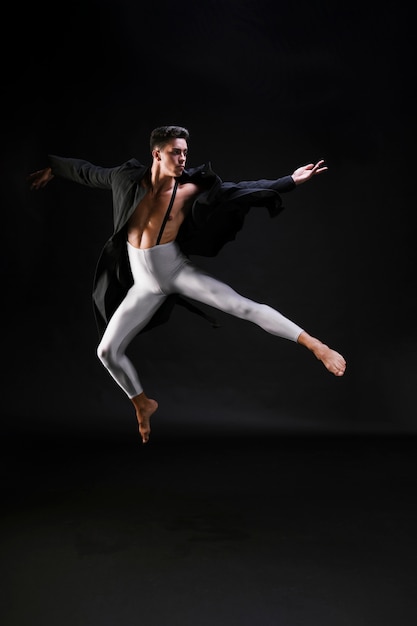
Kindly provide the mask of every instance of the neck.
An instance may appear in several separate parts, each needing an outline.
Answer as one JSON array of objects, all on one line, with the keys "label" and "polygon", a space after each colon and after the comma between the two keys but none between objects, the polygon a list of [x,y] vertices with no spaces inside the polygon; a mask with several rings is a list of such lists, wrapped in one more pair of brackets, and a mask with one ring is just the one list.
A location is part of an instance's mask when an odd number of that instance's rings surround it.
[{"label": "neck", "polygon": [[154,162],[151,168],[149,177],[149,181],[151,189],[153,193],[157,193],[164,190],[172,188],[174,183],[175,177],[162,173],[158,163]]}]

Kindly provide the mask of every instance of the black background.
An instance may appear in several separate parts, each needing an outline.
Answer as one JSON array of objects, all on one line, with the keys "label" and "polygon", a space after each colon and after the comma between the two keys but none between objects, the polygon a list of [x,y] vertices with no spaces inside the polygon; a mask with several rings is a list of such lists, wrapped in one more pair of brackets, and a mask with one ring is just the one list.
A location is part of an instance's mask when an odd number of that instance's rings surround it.
[{"label": "black background", "polygon": [[[2,623],[8,626],[91,626],[213,626],[413,626],[416,622],[415,584],[416,470],[415,432],[416,329],[414,24],[410,3],[234,1],[178,2],[88,1],[66,3],[12,4],[3,12],[1,149],[2,197],[2,472]],[[264,211],[252,211],[237,238],[214,259],[193,259],[249,297],[268,303],[342,353],[349,363],[344,378],[335,378],[305,350],[242,321],[218,313],[221,328],[214,330],[184,310],[175,311],[170,323],[138,338],[130,348],[148,395],[160,400],[148,445],[139,442],[133,407],[96,358],[97,333],[90,301],[95,262],[112,229],[111,195],[56,179],[39,193],[28,190],[27,174],[46,165],[48,153],[83,158],[107,167],[130,159],[149,160],[148,139],[154,126],[173,123],[190,128],[189,166],[209,161],[225,182],[276,177],[291,173],[297,166],[325,158],[329,171],[284,196],[286,210],[272,222]]]},{"label": "black background", "polygon": [[116,165],[133,156],[146,163],[149,158],[148,140],[151,129],[166,122],[187,126],[191,132],[189,167],[208,160],[224,180],[273,178],[290,173],[299,165],[325,158],[330,171],[284,197],[286,211],[272,223],[264,211],[252,211],[242,233],[214,259],[194,259],[249,297],[265,301],[344,354],[349,364],[344,379],[334,379],[303,350],[239,321],[220,315],[222,328],[214,332],[185,312],[176,313],[171,323],[131,347],[148,395],[160,399],[160,424],[263,429],[283,431],[414,432],[417,424],[414,407],[416,283],[415,279],[413,138],[415,127],[411,17],[409,10],[355,3],[281,3],[265,1],[144,4],[126,0],[89,2],[12,8],[8,26],[14,38],[4,69],[3,203],[5,222],[3,245],[4,413],[7,424],[35,420],[38,428],[123,428],[133,426],[130,407],[95,355],[97,336],[91,309],[91,284],[98,253],[111,232],[111,195],[55,179],[43,192],[29,192],[25,176],[47,164],[47,153],[84,158],[100,165]]}]

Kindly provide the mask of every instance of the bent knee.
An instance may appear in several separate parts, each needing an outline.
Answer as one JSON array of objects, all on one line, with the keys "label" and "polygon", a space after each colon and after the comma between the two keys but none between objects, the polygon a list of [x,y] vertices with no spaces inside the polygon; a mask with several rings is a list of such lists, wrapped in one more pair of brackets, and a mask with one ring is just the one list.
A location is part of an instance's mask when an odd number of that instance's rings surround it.
[{"label": "bent knee", "polygon": [[97,355],[100,361],[107,367],[111,366],[116,360],[115,355],[112,350],[110,346],[100,343],[97,349]]}]

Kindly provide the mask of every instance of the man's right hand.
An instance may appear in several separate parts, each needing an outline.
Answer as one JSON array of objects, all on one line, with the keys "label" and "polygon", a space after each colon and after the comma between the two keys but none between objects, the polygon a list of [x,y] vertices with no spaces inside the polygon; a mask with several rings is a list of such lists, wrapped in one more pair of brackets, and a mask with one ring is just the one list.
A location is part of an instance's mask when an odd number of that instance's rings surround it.
[{"label": "man's right hand", "polygon": [[36,171],[30,174],[27,179],[30,185],[30,190],[37,190],[45,187],[48,183],[54,176],[52,173],[51,166],[43,169]]}]

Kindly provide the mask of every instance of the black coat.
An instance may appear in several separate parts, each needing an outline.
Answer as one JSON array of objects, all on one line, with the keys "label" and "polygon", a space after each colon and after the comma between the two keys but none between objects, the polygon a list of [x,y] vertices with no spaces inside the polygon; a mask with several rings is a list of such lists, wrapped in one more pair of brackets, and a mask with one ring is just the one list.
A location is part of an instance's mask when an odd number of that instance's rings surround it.
[{"label": "black coat", "polygon": [[[115,167],[106,168],[94,165],[84,160],[49,155],[49,161],[53,174],[88,186],[112,190],[114,231],[102,249],[96,268],[93,285],[93,306],[99,333],[103,333],[107,323],[133,283],[126,247],[126,224],[146,191],[140,183],[150,168],[133,159]],[[183,171],[179,183],[192,182],[201,189],[179,230],[176,240],[185,255],[215,256],[227,242],[233,240],[243,225],[245,217],[251,207],[262,206],[267,208],[271,217],[278,215],[283,207],[279,192],[291,191],[296,186],[290,175],[274,180],[243,181],[238,183],[223,182],[208,164]],[[175,303],[184,305],[196,312],[207,316],[185,299],[177,296],[170,296],[155,314],[146,329],[167,320]]]}]

